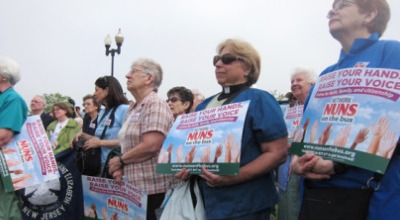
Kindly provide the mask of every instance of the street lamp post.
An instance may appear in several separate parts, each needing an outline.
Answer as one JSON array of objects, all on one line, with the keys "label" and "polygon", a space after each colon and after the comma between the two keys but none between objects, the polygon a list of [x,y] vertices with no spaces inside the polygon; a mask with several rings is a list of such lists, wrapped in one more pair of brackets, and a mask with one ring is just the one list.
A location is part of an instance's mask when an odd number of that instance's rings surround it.
[{"label": "street lamp post", "polygon": [[107,57],[110,53],[111,55],[111,76],[113,76],[114,66],[114,57],[115,53],[120,54],[121,50],[121,47],[124,40],[124,37],[121,32],[121,30],[120,28],[116,36],[115,37],[115,41],[117,45],[117,48],[115,49],[110,49],[112,41],[112,40],[109,34],[107,36],[104,41],[106,49],[106,55]]}]

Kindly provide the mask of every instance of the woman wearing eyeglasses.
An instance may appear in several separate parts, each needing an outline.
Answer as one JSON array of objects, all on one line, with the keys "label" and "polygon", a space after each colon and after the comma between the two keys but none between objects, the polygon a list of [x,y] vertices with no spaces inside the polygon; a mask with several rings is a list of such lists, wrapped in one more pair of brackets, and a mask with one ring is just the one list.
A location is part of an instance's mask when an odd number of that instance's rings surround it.
[{"label": "woman wearing eyeglasses", "polygon": [[193,104],[194,96],[192,92],[188,89],[184,87],[180,86],[181,87],[175,87],[171,89],[167,92],[167,98],[168,96],[167,102],[173,114],[175,119],[180,115],[189,113]]},{"label": "woman wearing eyeglasses", "polygon": [[136,102],[131,105],[128,112],[123,126],[118,135],[121,146],[122,155],[110,160],[110,166],[109,171],[117,181],[121,180],[122,176],[133,185],[144,191],[148,194],[147,207],[147,219],[151,220],[156,219],[155,210],[160,207],[165,195],[166,191],[179,182],[173,175],[164,175],[155,173],[159,153],[165,138],[174,120],[173,115],[167,103],[157,95],[158,89],[162,82],[163,74],[161,66],[152,60],[148,59],[139,59],[132,64],[130,71],[126,74],[127,82],[127,88],[134,97]]},{"label": "woman wearing eyeglasses", "polygon": [[[390,10],[389,6],[385,0],[336,0],[328,14],[328,24],[331,35],[341,44],[342,48],[338,62],[324,70],[321,75],[348,68],[363,68],[380,69],[393,71],[400,70],[400,43],[396,41],[379,40],[385,30],[390,17]],[[295,172],[307,178],[305,185],[312,189],[322,189],[326,188],[337,189],[357,189],[366,188],[368,180],[375,175],[373,172],[364,169],[353,167],[323,159],[310,153],[299,158],[298,162],[295,167]],[[386,172],[380,182],[380,187],[372,180],[373,188],[376,188],[372,195],[370,202],[366,204],[368,210],[362,209],[360,215],[360,219],[400,219],[400,166],[399,147],[397,146]],[[345,208],[333,208],[328,212],[320,213],[320,217],[324,219],[333,218],[336,213]],[[345,204],[351,214],[356,213],[357,209],[345,199],[335,204]],[[304,208],[305,212],[300,215],[300,219],[311,219]],[[373,111],[367,114],[372,114],[379,118],[381,114]],[[343,219],[357,219],[347,214]],[[317,209],[311,212],[322,211]],[[303,203],[308,199],[303,198]]]},{"label": "woman wearing eyeglasses", "polygon": [[[195,110],[201,110],[232,103],[250,100],[250,104],[244,125],[241,146],[240,167],[239,174],[235,176],[224,176],[214,174],[203,167],[199,180],[199,187],[202,193],[205,207],[205,211],[208,219],[269,219],[270,211],[278,201],[278,197],[274,181],[273,169],[279,164],[285,162],[288,146],[287,132],[280,106],[272,95],[265,91],[249,87],[258,81],[260,73],[260,57],[257,51],[247,42],[235,39],[227,39],[218,46],[216,55],[213,60],[217,82],[222,88],[221,92],[203,101]],[[185,168],[175,175],[182,180],[188,178],[189,172]]]}]

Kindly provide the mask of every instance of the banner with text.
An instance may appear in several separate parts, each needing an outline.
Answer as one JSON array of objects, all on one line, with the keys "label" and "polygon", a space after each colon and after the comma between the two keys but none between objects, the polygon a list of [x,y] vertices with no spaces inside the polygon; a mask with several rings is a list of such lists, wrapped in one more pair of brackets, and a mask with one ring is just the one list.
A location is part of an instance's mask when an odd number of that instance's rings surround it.
[{"label": "banner with text", "polygon": [[201,173],[201,166],[205,166],[210,171],[214,173],[228,175],[237,175],[239,170],[240,161],[241,143],[243,128],[250,101],[243,101],[245,102],[234,103],[178,116],[173,125],[162,147],[158,160],[157,169],[157,173],[173,174],[178,172],[183,168],[188,169],[191,173],[196,174]]},{"label": "banner with text", "polygon": [[297,128],[300,124],[303,114],[303,109],[304,105],[296,105],[292,107],[287,107],[284,113],[284,119],[288,132],[289,142],[290,144],[293,140],[295,135],[300,135],[296,132],[297,130]]},{"label": "banner with text", "polygon": [[0,151],[0,172],[4,188],[6,192],[10,192],[51,180],[59,178],[59,174],[57,164],[49,141],[41,120],[39,116],[30,116],[27,119],[22,128],[20,133],[14,136],[12,141],[8,144],[2,147]]},{"label": "banner with text", "polygon": [[84,209],[85,219],[102,219],[106,220],[111,219],[123,219],[144,220],[146,219],[147,199],[147,194],[141,190],[136,188],[132,185],[125,181],[122,181],[119,185],[115,180],[97,177],[86,176],[82,175],[82,182],[84,197]]},{"label": "banner with text", "polygon": [[315,86],[299,127],[296,132],[302,134],[294,138],[290,151],[295,154],[302,155],[307,151],[311,151],[324,158],[381,173],[385,172],[399,137],[400,123],[396,123],[400,120],[399,108],[400,71],[395,69],[368,68],[363,65],[357,65],[353,68],[342,69],[320,76]]}]

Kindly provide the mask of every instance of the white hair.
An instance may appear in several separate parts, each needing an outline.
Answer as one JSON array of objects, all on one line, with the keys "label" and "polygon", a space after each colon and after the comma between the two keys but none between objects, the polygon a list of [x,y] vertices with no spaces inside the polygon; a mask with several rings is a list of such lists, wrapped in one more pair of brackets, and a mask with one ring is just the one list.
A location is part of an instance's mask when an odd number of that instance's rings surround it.
[{"label": "white hair", "polygon": [[5,78],[13,85],[14,85],[19,81],[21,77],[20,75],[19,66],[17,63],[17,62],[10,58],[5,56],[0,56],[0,76],[4,77]]},{"label": "white hair", "polygon": [[295,74],[301,73],[305,74],[307,81],[313,84],[315,84],[317,77],[316,73],[315,72],[312,68],[306,67],[298,67],[294,69],[290,77],[290,78],[292,81]]}]

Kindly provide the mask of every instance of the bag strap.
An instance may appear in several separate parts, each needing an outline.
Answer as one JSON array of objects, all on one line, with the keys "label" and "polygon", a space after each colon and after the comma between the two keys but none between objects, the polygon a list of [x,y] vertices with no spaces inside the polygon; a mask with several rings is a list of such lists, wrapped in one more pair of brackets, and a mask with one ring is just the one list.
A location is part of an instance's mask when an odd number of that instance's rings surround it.
[{"label": "bag strap", "polygon": [[[111,128],[115,117],[114,115],[117,108],[118,107],[114,107],[111,112],[109,119],[110,121],[111,119],[110,126]],[[106,124],[101,135],[99,139],[102,140],[104,138],[106,131],[109,126],[106,121]],[[105,115],[109,112],[109,110],[105,112],[100,121],[100,122],[104,119]]]}]

